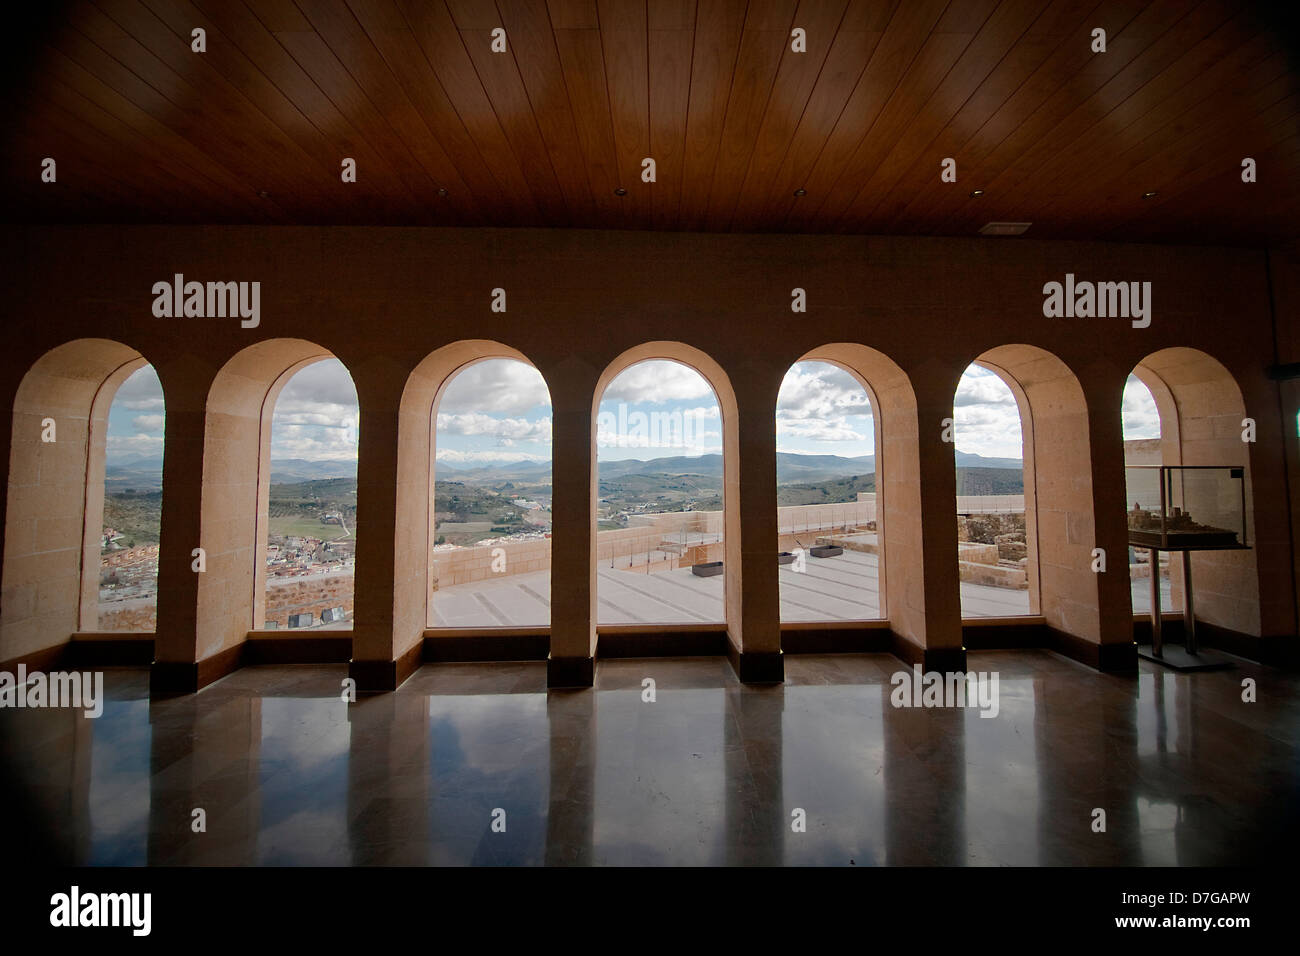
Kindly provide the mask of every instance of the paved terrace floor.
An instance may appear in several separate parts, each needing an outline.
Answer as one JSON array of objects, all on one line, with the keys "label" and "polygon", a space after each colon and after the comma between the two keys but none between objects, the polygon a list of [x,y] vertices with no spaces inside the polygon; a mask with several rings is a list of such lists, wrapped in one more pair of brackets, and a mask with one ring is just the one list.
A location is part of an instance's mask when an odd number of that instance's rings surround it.
[{"label": "paved terrace floor", "polygon": [[[605,567],[598,568],[598,624],[688,624],[723,621],[723,576],[697,577],[688,568],[649,574]],[[828,559],[806,558],[806,571],[800,573],[785,565],[780,568],[781,619],[787,622],[879,619],[878,555],[848,551]],[[434,596],[434,626],[464,628],[547,625],[549,619],[550,571],[518,574],[440,589]],[[964,583],[960,585],[963,617],[995,617],[1029,614],[1028,592]],[[1132,586],[1134,613],[1149,611],[1149,585],[1145,579],[1135,579]],[[1170,600],[1168,582],[1163,582],[1162,608],[1169,609]]]}]

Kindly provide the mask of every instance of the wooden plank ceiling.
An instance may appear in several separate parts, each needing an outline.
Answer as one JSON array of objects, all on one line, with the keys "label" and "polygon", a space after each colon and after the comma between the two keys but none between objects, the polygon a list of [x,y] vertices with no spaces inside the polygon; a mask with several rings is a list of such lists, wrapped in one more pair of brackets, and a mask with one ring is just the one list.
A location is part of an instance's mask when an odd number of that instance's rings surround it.
[{"label": "wooden plank ceiling", "polygon": [[[1259,245],[1295,237],[1300,216],[1300,83],[1288,28],[1261,6],[1228,0],[435,0],[98,0],[67,5],[17,34],[24,53],[10,85],[5,188],[8,221],[467,225],[775,232],[972,235],[988,221],[1030,221],[1029,236]],[[57,183],[40,182],[42,158],[57,159]],[[1258,183],[1242,183],[1242,158],[1257,160]],[[357,182],[341,182],[342,158],[356,159]],[[941,161],[957,162],[957,182],[940,182]],[[195,27],[206,30],[206,53],[190,50]],[[1106,30],[1106,53],[1091,51],[1093,29]],[[656,161],[656,182],[641,182],[643,158]],[[490,49],[496,27],[506,30],[507,53]],[[805,30],[807,52],[792,51],[791,32]]]}]

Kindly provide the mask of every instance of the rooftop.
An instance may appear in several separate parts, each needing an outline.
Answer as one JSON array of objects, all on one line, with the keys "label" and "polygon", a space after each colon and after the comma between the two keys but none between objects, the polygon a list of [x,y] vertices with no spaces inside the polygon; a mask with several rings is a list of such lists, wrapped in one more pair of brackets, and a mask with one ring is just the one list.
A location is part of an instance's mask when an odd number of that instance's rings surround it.
[{"label": "rooftop", "polygon": [[[655,573],[640,573],[603,567],[598,569],[598,624],[692,624],[722,622],[724,576],[697,577],[687,568]],[[865,620],[880,618],[877,555],[847,551],[828,559],[807,558],[805,572],[794,572],[790,566],[781,567],[781,619],[786,622]],[[539,626],[549,620],[550,574],[547,570],[440,588],[433,597],[433,626],[462,628]],[[964,617],[997,617],[1029,614],[1029,592],[961,583],[961,600]],[[1132,583],[1134,614],[1149,611],[1149,583],[1136,577]],[[1163,585],[1162,607],[1169,609],[1169,586]]]}]

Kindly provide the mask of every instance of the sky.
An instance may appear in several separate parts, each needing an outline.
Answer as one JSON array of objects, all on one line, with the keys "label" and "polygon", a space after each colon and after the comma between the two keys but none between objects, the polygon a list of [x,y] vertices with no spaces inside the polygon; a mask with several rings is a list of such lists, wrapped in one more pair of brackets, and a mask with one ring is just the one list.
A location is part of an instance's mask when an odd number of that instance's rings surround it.
[{"label": "sky", "polygon": [[272,462],[294,459],[313,461],[355,461],[357,454],[358,422],[358,403],[354,385],[344,366],[336,359],[328,359],[306,366],[288,380],[277,399],[272,420],[271,449]]},{"label": "sky", "polygon": [[492,359],[473,364],[456,374],[444,390],[437,412],[436,433],[436,460],[441,463],[470,468],[508,462],[532,461],[549,462],[551,458],[551,409],[549,391],[539,371],[523,362],[505,359]]},{"label": "sky", "polygon": [[[551,453],[551,408],[547,386],[538,370],[516,360],[496,359],[475,363],[457,374],[444,391],[437,415],[437,460],[454,466],[477,467],[494,463],[549,460]],[[677,362],[653,360],[631,366],[611,381],[598,408],[598,458],[604,461],[718,453],[721,449],[719,403],[701,374]],[[825,362],[800,362],[791,367],[779,391],[776,421],[778,451],[855,457],[874,454],[874,420],[867,394],[849,373]],[[356,392],[343,364],[331,358],[302,369],[284,386],[273,413],[272,459],[355,460],[358,424]],[[958,450],[993,457],[1021,458],[1019,414],[1012,392],[995,373],[972,365],[962,376],[954,398],[954,434]],[[110,462],[136,456],[161,457],[164,416],[161,387],[152,366],[144,366],[122,383],[110,410],[107,442]],[[1122,411],[1125,439],[1159,437],[1159,417],[1148,389],[1131,375],[1124,391]]]},{"label": "sky", "polygon": [[874,415],[867,393],[852,375],[838,366],[821,362],[802,362],[794,364],[786,375],[778,393],[776,422],[778,451],[783,453],[829,455],[856,457],[874,455]]},{"label": "sky", "polygon": [[1122,404],[1123,434],[1125,440],[1159,438],[1161,434],[1160,420],[1154,399],[1146,385],[1130,374],[1125,387]]},{"label": "sky", "polygon": [[106,437],[106,460],[110,463],[126,461],[141,457],[160,460],[163,454],[164,404],[161,386],[156,373],[151,365],[145,365],[126,379],[119,388],[110,407]]},{"label": "sky", "polygon": [[1023,448],[1019,409],[1012,390],[996,373],[972,364],[965,371],[961,377],[954,397],[953,422],[955,450],[989,457],[1021,459]]},{"label": "sky", "polygon": [[673,361],[651,360],[631,365],[610,382],[598,406],[597,419],[597,455],[599,461],[610,461],[713,454],[721,451],[721,419],[717,398],[705,378],[690,367]]}]

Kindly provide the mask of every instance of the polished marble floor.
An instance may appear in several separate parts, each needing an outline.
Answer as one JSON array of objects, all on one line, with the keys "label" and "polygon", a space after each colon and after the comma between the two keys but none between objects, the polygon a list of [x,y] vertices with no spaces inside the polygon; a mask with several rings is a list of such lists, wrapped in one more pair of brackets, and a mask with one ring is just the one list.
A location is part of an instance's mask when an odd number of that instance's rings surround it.
[{"label": "polished marble floor", "polygon": [[[722,658],[601,661],[595,689],[546,693],[544,664],[425,664],[399,691],[347,704],[339,696],[344,666],[247,667],[195,695],[150,702],[144,668],[106,671],[107,705],[98,720],[65,710],[0,710],[7,843],[63,861],[100,865],[187,864],[231,865],[465,864],[1182,865],[1253,863],[1294,858],[1300,797],[1300,677],[1241,661],[1233,671],[1178,675],[1145,663],[1136,677],[1102,675],[1045,650],[971,653],[969,669],[999,674],[999,714],[987,719],[976,710],[894,708],[889,679],[903,666],[890,655],[789,656],[784,686],[742,686]],[[1240,700],[1244,677],[1258,681],[1258,703]],[[1093,832],[1094,807],[1106,810],[1106,833]],[[643,701],[643,679],[655,681],[655,701]],[[205,810],[206,831],[194,832],[194,810]],[[792,827],[798,809],[807,819],[803,833]]]}]

